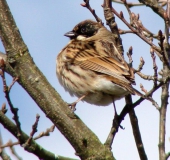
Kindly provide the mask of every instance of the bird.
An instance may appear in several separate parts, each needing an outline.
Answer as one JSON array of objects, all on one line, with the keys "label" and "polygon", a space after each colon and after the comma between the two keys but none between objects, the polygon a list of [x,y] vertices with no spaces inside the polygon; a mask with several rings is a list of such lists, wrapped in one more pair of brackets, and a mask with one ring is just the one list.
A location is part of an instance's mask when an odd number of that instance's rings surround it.
[{"label": "bird", "polygon": [[70,41],[59,53],[56,60],[56,71],[59,82],[70,95],[78,97],[77,101],[70,104],[75,111],[76,104],[80,101],[85,101],[85,102],[99,106],[107,106],[112,103],[114,104],[115,101],[120,99],[129,94],[136,95],[134,94],[141,95],[138,91],[131,86],[135,84],[135,79],[133,70],[124,59],[123,55],[119,52],[114,43],[115,39],[113,35],[103,24],[96,22],[92,20],[84,20],[76,25],[73,29],[65,34],[66,37],[69,37]]}]

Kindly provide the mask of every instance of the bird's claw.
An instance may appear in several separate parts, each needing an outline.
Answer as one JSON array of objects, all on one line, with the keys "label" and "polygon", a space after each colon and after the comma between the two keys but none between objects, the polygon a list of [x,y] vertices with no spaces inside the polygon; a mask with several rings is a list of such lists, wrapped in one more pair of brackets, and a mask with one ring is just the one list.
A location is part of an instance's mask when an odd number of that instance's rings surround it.
[{"label": "bird's claw", "polygon": [[119,115],[115,114],[113,121],[113,127],[114,125],[117,129],[117,131],[119,127],[124,130],[125,128],[120,124],[120,120],[119,117],[120,119]]},{"label": "bird's claw", "polygon": [[78,103],[74,102],[72,103],[67,103],[68,107],[70,108],[72,112],[76,111],[76,104]]}]

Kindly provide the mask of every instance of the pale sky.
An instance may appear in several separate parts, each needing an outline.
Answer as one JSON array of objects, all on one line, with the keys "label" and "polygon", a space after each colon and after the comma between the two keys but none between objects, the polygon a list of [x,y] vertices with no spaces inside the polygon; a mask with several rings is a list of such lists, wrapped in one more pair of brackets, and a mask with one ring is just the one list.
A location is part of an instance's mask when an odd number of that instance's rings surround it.
[{"label": "pale sky", "polygon": [[[86,19],[94,19],[91,13],[87,9],[80,6],[83,0],[66,1],[44,0],[38,0],[34,1],[26,0],[22,1],[16,0],[7,0],[8,3],[17,25],[25,42],[29,49],[30,53],[36,64],[46,77],[51,84],[59,93],[66,102],[73,102],[77,97],[70,97],[60,85],[56,77],[56,65],[55,63],[56,57],[60,50],[68,43],[69,39],[63,35],[74,27],[78,23]],[[158,149],[159,113],[150,102],[145,101],[135,109],[138,119],[145,150],[149,160],[158,160]],[[11,94],[11,99],[14,105],[19,108],[19,119],[21,123],[22,130],[29,135],[37,113],[41,115],[36,135],[50,127],[51,127],[52,123],[37,106],[25,91],[16,83],[12,89]],[[112,105],[105,107],[99,107],[80,102],[77,105],[76,113],[93,132],[98,136],[102,143],[104,143],[109,133],[114,115],[114,110]],[[138,160],[139,158],[135,144],[129,118],[127,115],[125,119],[121,125],[126,128],[123,130],[119,129],[112,146],[113,154],[117,160]],[[137,69],[141,55],[145,59],[145,65],[143,71],[146,74],[153,74],[152,60],[149,51],[150,47],[148,45],[135,35],[130,34],[126,35],[121,35],[125,52],[125,59],[127,60],[126,52],[130,46],[133,46],[133,66]],[[69,143],[56,128],[55,131],[48,137],[44,137],[36,141],[46,149],[58,155],[79,159],[75,155],[75,151]],[[136,8],[132,8],[132,12],[140,14],[140,18],[145,27],[153,31],[152,32],[157,33],[159,29],[164,29],[164,25],[162,19],[153,13],[149,7],[138,7]],[[16,146],[16,152],[25,160],[39,160],[36,156],[25,151],[20,146]],[[92,0],[91,3],[92,8],[95,8],[97,14],[105,22],[101,5],[104,0]],[[14,142],[17,140],[1,125],[0,126],[3,142],[6,143],[10,138]],[[152,86],[152,82],[144,81],[136,75],[136,84],[135,88],[139,90],[139,85],[141,82],[148,91]],[[114,6],[118,12],[123,11],[125,17],[129,20],[127,12],[124,6],[115,3]],[[166,150],[168,153],[170,147],[170,143],[168,139],[170,136],[170,127],[166,130]],[[117,111],[120,113],[124,105],[124,99],[116,102]],[[2,89],[2,83],[0,80],[0,104],[6,101]],[[118,18],[115,18],[119,28],[124,29],[128,29]],[[153,96],[160,105],[160,92],[156,92]],[[12,115],[8,108],[7,116],[11,119]],[[11,84],[11,78],[7,75],[7,83]],[[161,66],[157,57],[158,70],[160,70]],[[0,51],[4,51],[1,43],[0,45]],[[138,99],[138,96],[133,96],[134,101]],[[169,120],[167,118],[167,126],[170,126]],[[5,152],[9,153],[8,148]],[[16,158],[11,156],[12,160]],[[169,110],[167,115],[170,115]]]}]

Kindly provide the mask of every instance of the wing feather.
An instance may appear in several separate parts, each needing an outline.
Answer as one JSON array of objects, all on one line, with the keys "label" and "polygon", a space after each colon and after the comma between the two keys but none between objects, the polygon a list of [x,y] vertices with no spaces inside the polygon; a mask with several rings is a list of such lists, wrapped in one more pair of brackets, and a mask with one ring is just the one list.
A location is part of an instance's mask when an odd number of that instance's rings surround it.
[{"label": "wing feather", "polygon": [[118,51],[114,49],[113,44],[107,41],[101,42],[101,40],[97,42],[97,43],[101,45],[103,44],[107,44],[107,46],[98,48],[95,43],[90,42],[88,43],[84,41],[80,41],[72,40],[72,42],[64,49],[68,50],[64,53],[66,53],[66,57],[72,60],[68,63],[72,63],[74,65],[78,65],[82,68],[84,69],[88,69],[100,73],[98,74],[102,74],[107,77],[110,77],[110,79],[113,83],[118,84],[130,91],[133,95],[131,84],[135,84],[134,79],[133,73],[128,65],[122,56],[118,52],[117,54]]}]

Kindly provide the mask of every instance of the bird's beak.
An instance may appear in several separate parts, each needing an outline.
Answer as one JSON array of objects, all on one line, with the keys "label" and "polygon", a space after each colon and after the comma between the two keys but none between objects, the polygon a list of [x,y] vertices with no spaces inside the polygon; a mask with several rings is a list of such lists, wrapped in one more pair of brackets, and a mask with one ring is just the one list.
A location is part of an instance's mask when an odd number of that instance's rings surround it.
[{"label": "bird's beak", "polygon": [[69,38],[74,37],[76,36],[76,33],[73,31],[70,31],[64,34],[64,36],[71,37]]}]

